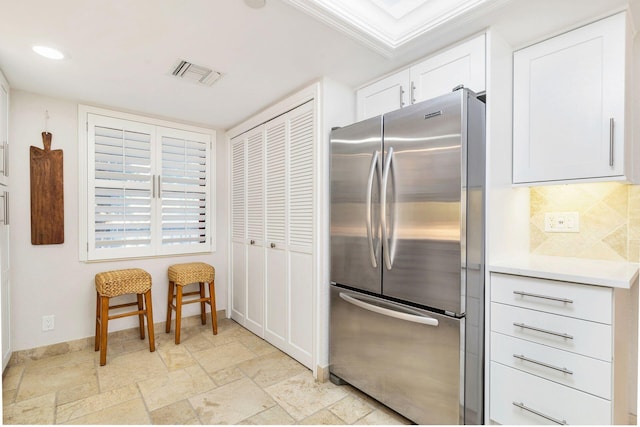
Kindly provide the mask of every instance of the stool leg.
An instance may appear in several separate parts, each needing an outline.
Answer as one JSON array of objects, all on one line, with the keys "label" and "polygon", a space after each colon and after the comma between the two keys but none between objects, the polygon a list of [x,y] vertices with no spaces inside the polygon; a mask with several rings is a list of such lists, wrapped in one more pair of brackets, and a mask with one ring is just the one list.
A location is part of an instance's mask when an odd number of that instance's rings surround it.
[{"label": "stool leg", "polygon": [[173,281],[169,281],[168,290],[168,296],[167,315],[165,332],[168,333],[170,332],[173,306],[174,292],[174,283]]},{"label": "stool leg", "polygon": [[141,294],[137,294],[138,311],[139,310],[140,311],[139,318],[139,324],[140,336],[143,341],[145,337],[144,326],[144,312],[143,295]]},{"label": "stool leg", "polygon": [[205,296],[205,293],[204,282],[199,282],[200,295],[200,299],[203,300],[200,302],[201,310],[201,321],[202,325],[206,325],[206,304],[204,300]]},{"label": "stool leg", "polygon": [[102,296],[100,297],[101,303],[101,315],[100,313],[101,320],[100,343],[100,366],[104,366],[106,364],[107,342],[108,329],[109,307],[109,297]]},{"label": "stool leg", "polygon": [[176,290],[176,325],[175,340],[175,344],[180,344],[181,315],[182,303],[182,297],[183,285],[176,285],[177,289]]},{"label": "stool leg", "polygon": [[150,352],[155,352],[155,342],[154,329],[152,308],[152,304],[151,289],[144,294],[146,308],[145,312],[147,319],[147,325],[149,338],[149,342]]},{"label": "stool leg", "polygon": [[96,294],[96,314],[95,335],[95,351],[98,351],[100,347],[100,311],[101,307],[100,302],[100,295],[97,291]]},{"label": "stool leg", "polygon": [[209,288],[210,300],[211,312],[213,332],[214,335],[217,335],[217,314],[215,296],[215,286],[214,281],[213,281],[209,283]]}]

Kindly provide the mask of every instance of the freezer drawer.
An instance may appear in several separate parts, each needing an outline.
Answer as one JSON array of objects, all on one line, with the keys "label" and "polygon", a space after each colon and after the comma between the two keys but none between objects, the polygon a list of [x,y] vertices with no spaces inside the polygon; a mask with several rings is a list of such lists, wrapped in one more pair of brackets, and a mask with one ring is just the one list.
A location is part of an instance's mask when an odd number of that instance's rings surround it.
[{"label": "freezer drawer", "polygon": [[464,395],[461,383],[461,338],[465,321],[385,301],[331,285],[330,352],[330,372],[415,422],[419,424],[457,424],[462,422],[461,401]]}]

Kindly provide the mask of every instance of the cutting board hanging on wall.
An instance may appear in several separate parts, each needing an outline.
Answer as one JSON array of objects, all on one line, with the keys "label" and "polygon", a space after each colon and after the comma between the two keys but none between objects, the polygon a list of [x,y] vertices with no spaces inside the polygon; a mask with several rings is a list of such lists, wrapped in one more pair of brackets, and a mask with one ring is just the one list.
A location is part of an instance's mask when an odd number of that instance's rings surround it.
[{"label": "cutting board hanging on wall", "polygon": [[60,244],[64,242],[64,208],[63,185],[63,153],[61,149],[51,150],[52,133],[42,131],[43,149],[34,146],[30,146],[30,178],[31,200],[31,241],[32,245]]}]

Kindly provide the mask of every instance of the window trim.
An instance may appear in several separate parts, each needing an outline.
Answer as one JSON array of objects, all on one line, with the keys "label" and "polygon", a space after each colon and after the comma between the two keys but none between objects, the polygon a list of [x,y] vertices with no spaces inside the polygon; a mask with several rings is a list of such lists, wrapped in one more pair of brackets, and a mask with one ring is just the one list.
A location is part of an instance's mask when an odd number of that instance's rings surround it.
[{"label": "window trim", "polygon": [[[121,259],[152,258],[181,255],[195,255],[216,252],[216,130],[190,125],[129,113],[86,105],[78,104],[78,198],[78,219],[79,235],[78,240],[79,260],[85,262],[98,262]],[[208,248],[192,252],[187,250],[167,251],[159,244],[153,249],[153,253],[146,255],[133,254],[127,255],[127,248],[115,250],[113,256],[103,257],[93,259],[89,257],[89,185],[88,181],[90,161],[89,156],[93,157],[93,153],[89,153],[88,114],[94,114],[120,120],[130,121],[161,128],[204,134],[208,135],[210,139],[207,174],[207,181],[209,185],[208,200],[207,223],[209,234],[209,240]],[[161,150],[161,144],[156,142],[158,144],[156,150]],[[157,232],[152,229],[153,234]]]}]

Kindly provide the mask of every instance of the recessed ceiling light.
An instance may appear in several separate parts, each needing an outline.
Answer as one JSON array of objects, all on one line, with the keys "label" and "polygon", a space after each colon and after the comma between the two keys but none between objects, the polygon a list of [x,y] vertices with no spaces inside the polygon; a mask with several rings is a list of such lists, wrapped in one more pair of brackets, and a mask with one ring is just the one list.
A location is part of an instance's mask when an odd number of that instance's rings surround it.
[{"label": "recessed ceiling light", "polygon": [[64,59],[64,54],[59,50],[47,46],[39,45],[34,45],[32,48],[34,52],[46,58],[50,59],[59,60]]}]

